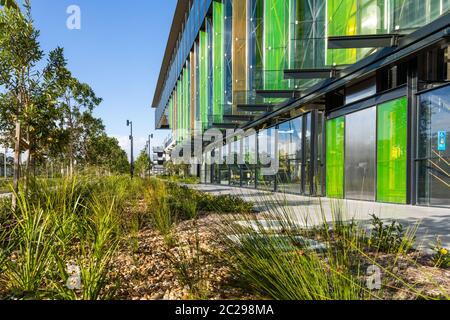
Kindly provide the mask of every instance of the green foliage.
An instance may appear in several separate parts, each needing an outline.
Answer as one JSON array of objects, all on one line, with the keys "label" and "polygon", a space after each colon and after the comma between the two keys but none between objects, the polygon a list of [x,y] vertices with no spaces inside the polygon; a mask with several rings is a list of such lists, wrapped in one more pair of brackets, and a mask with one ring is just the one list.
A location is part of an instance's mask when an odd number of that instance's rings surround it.
[{"label": "green foliage", "polygon": [[148,174],[151,169],[152,168],[147,150],[142,150],[139,155],[134,164],[135,168],[135,173],[140,176],[144,177]]},{"label": "green foliage", "polygon": [[[186,244],[176,239],[173,240],[177,243],[172,246],[177,247],[176,251],[168,250],[166,257],[171,264],[172,269],[174,270],[177,277],[182,286],[188,288],[190,299],[207,299],[208,282],[211,272],[210,268],[212,260],[212,257],[201,249],[198,228],[196,231],[194,239],[189,239]],[[197,228],[196,224],[193,228]]]},{"label": "green foliage", "polygon": [[410,235],[404,228],[401,224],[396,221],[392,221],[390,225],[386,225],[381,219],[374,215],[372,215],[372,227],[373,227],[370,239],[369,240],[369,247],[378,251],[389,253],[403,252],[406,253],[411,249],[415,241],[415,236]]},{"label": "green foliage", "polygon": [[175,223],[176,217],[173,212],[171,212],[169,205],[169,195],[166,186],[162,181],[155,179],[151,179],[151,183],[149,187],[145,191],[145,199],[151,214],[153,226],[165,236],[169,236],[172,231],[173,224]]},{"label": "green foliage", "polygon": [[[2,207],[0,241],[2,250],[0,262],[0,287],[6,291],[0,290],[0,294],[21,299],[79,299],[92,300],[113,298],[115,288],[111,284],[110,271],[111,261],[117,250],[120,242],[128,231],[126,209],[134,203],[143,189],[143,181],[132,181],[127,177],[109,177],[101,178],[90,176],[68,179],[45,180],[41,179],[30,179],[26,192],[21,191],[18,198],[18,211],[12,211],[7,199]],[[80,287],[71,288],[66,285],[72,279],[67,264],[75,264],[79,269]]]},{"label": "green foliage", "polygon": [[[76,79],[68,69],[64,49],[59,47],[49,53],[45,67],[40,69],[44,55],[39,43],[39,31],[34,28],[29,0],[25,0],[23,13],[13,0],[3,0],[1,4],[5,6],[0,11],[0,86],[5,89],[0,93],[0,134],[3,145],[13,146],[16,139],[16,127],[21,127],[20,133],[29,143],[27,147],[28,155],[26,162],[25,175],[35,175],[37,166],[54,165],[64,167],[69,166],[69,176],[75,172],[75,162],[78,167],[95,166],[113,173],[124,173],[128,162],[125,152],[120,148],[117,140],[107,136],[102,120],[93,116],[93,111],[102,101],[89,85]],[[23,152],[23,145],[18,151]]]},{"label": "green foliage", "polygon": [[450,268],[450,256],[449,249],[442,247],[441,242],[439,239],[434,249],[433,263],[434,262],[436,267],[443,268]]},{"label": "green foliage", "polygon": [[225,195],[215,196],[210,194],[204,193],[196,193],[197,197],[198,207],[199,211],[205,212],[228,213],[241,213],[239,214],[251,213],[254,211],[252,203],[244,201],[239,197],[234,196],[230,195]]},{"label": "green foliage", "polygon": [[18,5],[17,4],[14,0],[0,0],[0,6],[3,6],[7,8],[15,9],[19,9]]}]

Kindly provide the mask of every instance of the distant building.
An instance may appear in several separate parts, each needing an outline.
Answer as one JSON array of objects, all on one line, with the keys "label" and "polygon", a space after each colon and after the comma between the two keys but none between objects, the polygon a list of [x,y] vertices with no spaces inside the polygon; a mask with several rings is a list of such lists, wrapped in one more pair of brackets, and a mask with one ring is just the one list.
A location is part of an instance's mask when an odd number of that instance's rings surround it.
[{"label": "distant building", "polygon": [[152,168],[153,174],[160,175],[165,173],[165,165],[168,160],[167,153],[166,155],[165,148],[162,146],[158,147],[153,147]]}]

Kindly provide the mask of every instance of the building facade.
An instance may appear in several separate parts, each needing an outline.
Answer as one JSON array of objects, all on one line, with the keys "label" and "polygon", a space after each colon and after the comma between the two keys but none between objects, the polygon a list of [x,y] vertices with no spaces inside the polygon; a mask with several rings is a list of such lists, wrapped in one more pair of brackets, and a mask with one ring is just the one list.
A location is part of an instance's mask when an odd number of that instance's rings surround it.
[{"label": "building facade", "polygon": [[[158,129],[171,129],[175,145],[192,144],[192,138],[211,128],[222,130],[226,142],[219,142],[211,148],[204,146],[200,170],[203,182],[292,193],[304,195],[403,204],[450,207],[450,49],[450,0],[179,0],[153,102]],[[275,171],[268,170],[272,165],[261,160],[263,154],[277,163]],[[242,129],[246,134],[228,135],[227,129]]]}]

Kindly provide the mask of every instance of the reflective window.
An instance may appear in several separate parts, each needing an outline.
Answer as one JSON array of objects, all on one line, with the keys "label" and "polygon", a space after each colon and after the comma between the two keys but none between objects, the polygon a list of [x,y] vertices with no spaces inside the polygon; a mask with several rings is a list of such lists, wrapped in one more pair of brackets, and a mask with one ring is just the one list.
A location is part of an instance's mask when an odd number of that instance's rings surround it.
[{"label": "reflective window", "polygon": [[378,106],[377,150],[377,201],[406,204],[407,200],[407,145],[408,127],[407,98],[401,98]]},{"label": "reflective window", "polygon": [[417,176],[418,202],[423,205],[440,206],[450,207],[450,86],[447,86],[424,94],[420,98],[418,133],[419,131],[418,142]]},{"label": "reflective window", "polygon": [[278,189],[280,192],[294,193],[298,194],[302,192],[302,125],[303,117],[299,117],[289,121],[288,121],[279,125],[278,133],[279,139],[279,170],[277,179]]},{"label": "reflective window", "polygon": [[376,148],[376,107],[372,107],[346,116],[345,125],[345,195],[347,199],[375,201]]}]

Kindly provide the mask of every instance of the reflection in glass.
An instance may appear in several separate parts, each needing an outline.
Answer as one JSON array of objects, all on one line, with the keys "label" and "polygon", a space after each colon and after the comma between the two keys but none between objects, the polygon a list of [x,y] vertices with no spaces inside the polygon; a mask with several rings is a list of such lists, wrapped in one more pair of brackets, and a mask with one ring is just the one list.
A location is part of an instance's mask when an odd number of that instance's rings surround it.
[{"label": "reflection in glass", "polygon": [[302,190],[301,184],[302,180],[302,127],[303,116],[286,122],[279,125],[278,133],[279,139],[279,170],[277,178],[278,190],[281,192],[300,194]]},{"label": "reflection in glass", "polygon": [[356,200],[366,200],[375,201],[376,147],[376,107],[372,107],[346,116],[345,129],[345,194],[346,198]]},{"label": "reflection in glass", "polygon": [[423,94],[420,98],[419,112],[418,137],[418,151],[417,170],[418,202],[423,205],[450,207],[450,86],[448,86]]}]

